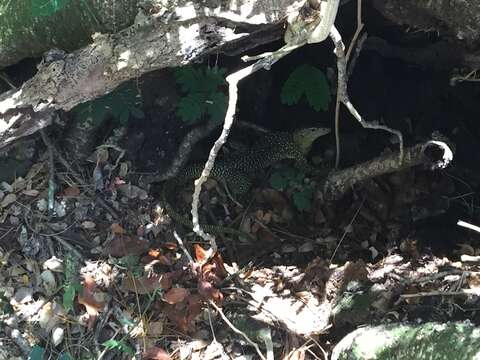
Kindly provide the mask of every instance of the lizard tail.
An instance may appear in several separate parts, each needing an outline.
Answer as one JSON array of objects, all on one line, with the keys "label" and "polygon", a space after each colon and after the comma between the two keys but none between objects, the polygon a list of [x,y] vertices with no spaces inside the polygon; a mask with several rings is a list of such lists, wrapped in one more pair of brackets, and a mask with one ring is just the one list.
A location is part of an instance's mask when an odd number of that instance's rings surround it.
[{"label": "lizard tail", "polygon": [[[161,201],[165,209],[170,217],[175,221],[190,229],[193,229],[193,224],[191,220],[177,212],[168,199],[168,194],[174,193],[176,183],[172,180],[166,182],[163,186],[161,197]],[[204,231],[217,234],[227,234],[250,239],[252,240],[256,239],[251,234],[238,230],[222,226],[212,225],[201,225]]]}]

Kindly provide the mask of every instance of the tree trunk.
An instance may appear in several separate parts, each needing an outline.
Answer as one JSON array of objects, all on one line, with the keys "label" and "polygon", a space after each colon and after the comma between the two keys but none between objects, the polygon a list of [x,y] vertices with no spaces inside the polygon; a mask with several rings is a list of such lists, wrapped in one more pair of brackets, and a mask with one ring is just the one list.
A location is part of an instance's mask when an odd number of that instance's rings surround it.
[{"label": "tree trunk", "polygon": [[59,2],[59,8],[47,5],[55,3],[50,0],[14,0],[0,6],[0,68],[16,63],[24,58],[39,57],[46,51],[55,47],[69,52],[87,44],[91,41],[91,35],[96,32],[109,33],[116,32],[132,24],[137,11],[138,0],[64,0]]}]

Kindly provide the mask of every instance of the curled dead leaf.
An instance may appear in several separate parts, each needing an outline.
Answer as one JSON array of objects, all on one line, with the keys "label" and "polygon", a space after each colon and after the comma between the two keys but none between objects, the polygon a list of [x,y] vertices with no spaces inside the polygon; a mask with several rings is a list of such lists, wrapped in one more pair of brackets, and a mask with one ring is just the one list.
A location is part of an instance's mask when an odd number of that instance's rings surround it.
[{"label": "curled dead leaf", "polygon": [[78,297],[78,303],[85,306],[88,316],[89,314],[88,324],[88,328],[92,329],[99,311],[102,309],[103,305],[95,299],[94,295],[94,291],[96,287],[95,281],[93,277],[87,275],[84,280],[82,293]]},{"label": "curled dead leaf", "polygon": [[184,300],[190,292],[187,289],[183,288],[172,288],[166,293],[164,297],[164,301],[170,304],[176,304],[184,301]]},{"label": "curled dead leaf", "polygon": [[139,294],[145,294],[153,292],[157,289],[161,289],[166,290],[171,288],[173,281],[179,279],[183,272],[178,271],[174,271],[159,275],[154,275],[149,277],[145,276],[137,278],[130,277],[124,278],[121,287],[123,291],[130,292],[136,292]]},{"label": "curled dead leaf", "polygon": [[126,232],[122,226],[120,224],[116,223],[112,223],[110,227],[112,232],[115,234],[122,235],[126,233]]},{"label": "curled dead leaf", "polygon": [[196,244],[194,244],[195,257],[197,262],[202,263],[206,258],[207,257],[207,253],[205,249],[203,249],[200,245]]},{"label": "curled dead leaf", "polygon": [[115,235],[114,239],[105,247],[104,252],[106,255],[110,255],[114,257],[120,257],[128,255],[140,255],[146,252],[149,246],[147,241],[138,238],[134,236],[122,235]]},{"label": "curled dead leaf", "polygon": [[166,351],[159,347],[154,346],[154,347],[147,348],[142,354],[142,359],[147,360],[170,360],[172,359],[168,353]]},{"label": "curled dead leaf", "polygon": [[64,189],[63,194],[64,196],[69,197],[76,197],[80,195],[80,190],[79,188],[75,186],[71,186]]},{"label": "curled dead leaf", "polygon": [[216,302],[221,302],[223,299],[223,294],[209,282],[203,279],[199,279],[198,282],[197,289],[198,287],[198,293],[206,300],[212,300]]}]

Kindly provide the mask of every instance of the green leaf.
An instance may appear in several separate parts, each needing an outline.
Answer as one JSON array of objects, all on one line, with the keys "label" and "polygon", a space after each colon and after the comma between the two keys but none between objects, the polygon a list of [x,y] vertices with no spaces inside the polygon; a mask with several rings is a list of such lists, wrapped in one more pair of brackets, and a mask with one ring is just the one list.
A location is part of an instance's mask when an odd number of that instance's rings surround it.
[{"label": "green leaf", "polygon": [[284,190],[287,186],[288,185],[288,181],[283,175],[280,171],[277,171],[272,174],[269,180],[270,185],[275,189],[279,191],[280,191]]},{"label": "green leaf", "polygon": [[208,93],[212,93],[217,92],[219,87],[227,85],[224,76],[226,72],[226,69],[210,68],[206,67],[204,71],[202,82],[203,87],[202,92]]},{"label": "green leaf", "polygon": [[212,121],[219,123],[223,122],[226,113],[227,107],[227,96],[221,92],[217,92],[212,94],[208,101],[206,101],[205,105],[207,114],[209,115]]},{"label": "green leaf", "polygon": [[123,341],[119,341],[112,339],[111,339],[107,341],[102,344],[108,349],[116,349],[120,351],[128,354],[134,357],[135,353],[135,352],[133,348],[128,345]]},{"label": "green leaf", "polygon": [[192,124],[202,119],[202,115],[208,115],[213,122],[221,122],[224,118],[227,106],[227,97],[220,91],[221,87],[225,85],[225,69],[213,68],[203,67],[205,68],[195,68],[191,66],[188,66],[176,69],[174,73],[177,83],[181,86],[182,90],[186,95],[180,99],[177,108],[177,114],[185,123]]},{"label": "green leaf", "polygon": [[306,211],[311,209],[312,202],[313,198],[313,190],[311,189],[306,189],[298,191],[297,191],[292,194],[293,202],[298,211]]},{"label": "green leaf", "polygon": [[126,125],[130,118],[130,114],[137,118],[144,118],[144,114],[142,108],[142,100],[137,87],[134,82],[129,82],[118,87],[110,93],[86,103],[78,105],[72,110],[77,117],[81,120],[91,117],[93,124],[100,125],[103,123],[108,116],[111,116],[122,125]]},{"label": "green leaf", "polygon": [[31,0],[31,4],[32,14],[34,17],[49,16],[62,9],[68,4],[70,0]]},{"label": "green leaf", "polygon": [[42,347],[38,345],[35,345],[31,350],[28,356],[28,360],[43,360],[45,352],[45,348]]},{"label": "green leaf", "polygon": [[200,120],[205,110],[205,98],[202,94],[196,93],[191,93],[186,96],[181,98],[177,106],[177,114],[185,123],[192,124]]},{"label": "green leaf", "polygon": [[63,306],[65,310],[67,313],[71,310],[73,309],[73,303],[75,298],[76,292],[75,286],[73,284],[69,284],[64,287],[63,302]]},{"label": "green leaf", "polygon": [[308,103],[317,112],[321,110],[326,111],[331,100],[330,88],[328,82],[324,73],[319,69],[310,65],[305,64],[300,66],[293,71],[283,85],[281,93],[281,102],[288,105],[298,104],[303,95],[305,95]]},{"label": "green leaf", "polygon": [[177,83],[181,86],[182,90],[186,93],[193,92],[199,92],[202,88],[202,74],[197,70],[191,66],[186,66],[175,69],[174,74]]}]

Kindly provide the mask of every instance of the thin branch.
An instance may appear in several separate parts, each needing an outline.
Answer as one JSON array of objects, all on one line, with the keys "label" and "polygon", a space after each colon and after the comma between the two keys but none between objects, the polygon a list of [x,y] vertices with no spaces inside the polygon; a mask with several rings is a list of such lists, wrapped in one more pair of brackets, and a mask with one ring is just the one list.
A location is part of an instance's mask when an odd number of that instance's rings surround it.
[{"label": "thin branch", "polygon": [[214,166],[217,155],[223,145],[227,140],[231,128],[233,124],[238,96],[238,82],[253,73],[261,69],[269,69],[274,63],[280,59],[283,55],[277,55],[264,58],[251,65],[240,70],[226,77],[229,87],[229,100],[222,131],[219,137],[214,144],[211,150],[207,161],[201,175],[194,183],[195,186],[193,195],[191,212],[192,216],[193,231],[203,239],[210,243],[209,253],[205,260],[206,261],[216,252],[217,248],[215,237],[204,232],[199,223],[198,210],[199,208],[201,188],[208,178]]},{"label": "thin branch", "polygon": [[180,247],[183,251],[187,258],[191,266],[195,264],[195,262],[190,254],[186,248],[182,240],[176,231],[174,231],[174,236],[177,241],[178,242]]},{"label": "thin branch", "polygon": [[[340,106],[342,94],[338,89],[337,92],[335,111],[335,131],[336,151],[335,168],[338,168],[340,161],[341,149],[341,145],[339,131],[339,118]],[[348,63],[352,50],[356,42],[356,41],[364,26],[362,19],[362,0],[357,0],[357,25],[356,30],[352,39],[349,46],[345,59],[345,67]],[[348,82],[348,76],[343,80]],[[340,77],[338,74],[338,82],[340,82]]]},{"label": "thin branch", "polygon": [[462,220],[458,220],[457,223],[457,225],[477,232],[480,233],[480,226],[475,225],[464,221]]},{"label": "thin branch", "polygon": [[54,152],[52,144],[49,140],[47,135],[44,129],[40,129],[40,133],[42,140],[47,148],[48,154],[48,168],[49,172],[48,189],[48,205],[47,207],[49,216],[53,216],[55,211],[55,192],[56,188],[55,179],[55,169]]},{"label": "thin branch", "polygon": [[267,359],[262,353],[258,345],[253,341],[243,332],[234,326],[225,315],[221,309],[212,301],[210,299],[209,303],[211,306],[215,308],[222,318],[227,325],[236,333],[242,336],[250,345],[254,347],[257,353],[260,357],[263,360],[267,360]]},{"label": "thin branch", "polygon": [[441,291],[421,292],[413,294],[404,294],[400,295],[400,298],[404,299],[437,296],[479,296],[480,294],[478,290],[476,289],[460,289],[462,290],[454,291]]},{"label": "thin branch", "polygon": [[333,25],[330,36],[335,45],[335,54],[337,58],[338,79],[337,94],[339,101],[345,105],[349,111],[361,125],[364,128],[386,131],[398,137],[400,150],[399,151],[399,162],[402,163],[404,155],[403,152],[404,147],[403,142],[403,136],[401,132],[385,125],[381,125],[377,123],[367,122],[363,119],[349,99],[347,89],[347,63],[345,55],[345,47],[341,35]]},{"label": "thin branch", "polygon": [[331,264],[337,252],[346,236],[348,232],[350,227],[352,226],[358,215],[363,206],[366,199],[366,197],[364,197],[361,202],[355,213],[350,222],[345,229],[343,234],[334,251],[330,259],[330,262]]},{"label": "thin branch", "polygon": [[302,14],[298,13],[290,18],[289,25],[285,36],[285,40],[287,44],[275,52],[262,54],[258,56],[241,58],[245,61],[259,59],[256,63],[240,70],[228,76],[226,79],[229,85],[229,100],[222,131],[219,137],[214,144],[211,150],[207,161],[200,177],[195,182],[191,211],[193,226],[193,231],[203,239],[211,244],[208,255],[205,260],[206,261],[216,252],[217,248],[215,237],[204,232],[200,226],[198,217],[199,199],[202,186],[208,178],[212,170],[219,151],[223,145],[227,140],[230,130],[233,124],[238,96],[238,82],[253,73],[261,69],[265,69],[269,70],[274,63],[294,50],[308,43],[315,43],[322,42],[334,28],[333,24],[335,20],[339,4],[339,0],[327,0],[325,7],[319,10],[319,22],[314,28],[309,27],[308,32],[304,32],[306,24]]}]

